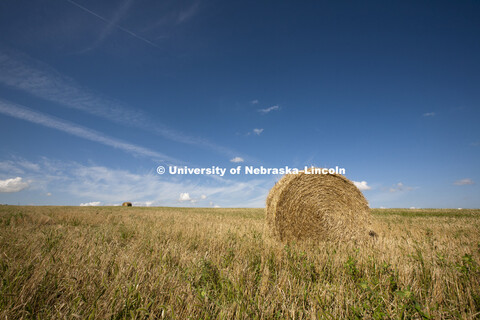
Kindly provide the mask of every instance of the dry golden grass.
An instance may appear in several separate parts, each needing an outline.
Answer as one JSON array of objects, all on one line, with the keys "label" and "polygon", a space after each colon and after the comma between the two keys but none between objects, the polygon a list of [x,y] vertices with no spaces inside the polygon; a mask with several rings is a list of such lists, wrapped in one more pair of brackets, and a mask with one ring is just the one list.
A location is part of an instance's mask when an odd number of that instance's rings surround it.
[{"label": "dry golden grass", "polygon": [[265,217],[263,209],[213,209],[94,207],[32,207],[0,206],[0,319],[52,318],[73,319],[77,318],[202,319],[286,319],[328,319],[457,318],[472,319],[480,317],[480,210],[373,210],[373,228],[379,236],[364,243],[319,242],[284,245],[264,240],[262,233]]}]

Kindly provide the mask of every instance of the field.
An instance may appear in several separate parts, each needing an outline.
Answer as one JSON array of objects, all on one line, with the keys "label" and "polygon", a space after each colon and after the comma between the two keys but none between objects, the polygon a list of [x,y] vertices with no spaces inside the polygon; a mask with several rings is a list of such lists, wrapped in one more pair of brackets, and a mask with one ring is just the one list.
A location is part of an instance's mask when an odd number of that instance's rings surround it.
[{"label": "field", "polygon": [[0,206],[0,319],[32,318],[93,319],[314,319],[480,319],[480,210],[420,210],[394,209],[372,210],[374,230],[378,235],[363,243],[276,243],[263,237],[264,209],[210,209],[115,207],[36,207]]}]

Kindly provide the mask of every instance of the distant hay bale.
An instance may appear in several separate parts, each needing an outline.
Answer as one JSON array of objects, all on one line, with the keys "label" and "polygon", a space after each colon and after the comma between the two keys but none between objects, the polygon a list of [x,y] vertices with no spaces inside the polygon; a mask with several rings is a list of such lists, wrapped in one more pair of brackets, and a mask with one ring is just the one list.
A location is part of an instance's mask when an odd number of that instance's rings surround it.
[{"label": "distant hay bale", "polygon": [[266,234],[281,241],[300,240],[340,240],[365,239],[368,235],[368,230],[370,215],[368,203],[359,189],[349,180],[342,175],[334,174],[319,174],[312,171],[319,168],[310,168],[307,172],[301,171],[297,174],[289,174],[284,176],[270,191],[266,201]]},{"label": "distant hay bale", "polygon": [[131,207],[132,205],[132,203],[130,202],[125,202],[121,205],[123,206],[127,206]]}]

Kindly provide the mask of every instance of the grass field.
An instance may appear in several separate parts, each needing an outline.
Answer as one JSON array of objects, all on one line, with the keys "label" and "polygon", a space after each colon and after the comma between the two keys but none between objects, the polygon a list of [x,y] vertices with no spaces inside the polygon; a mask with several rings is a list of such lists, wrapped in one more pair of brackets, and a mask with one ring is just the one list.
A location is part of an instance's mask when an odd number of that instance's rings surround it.
[{"label": "grass field", "polygon": [[264,209],[222,209],[111,207],[36,207],[0,206],[0,319],[32,318],[93,319],[256,319],[402,319],[480,319],[480,210],[416,210],[394,209],[372,210],[373,220],[372,228],[379,236],[363,243],[275,243],[263,237]]}]

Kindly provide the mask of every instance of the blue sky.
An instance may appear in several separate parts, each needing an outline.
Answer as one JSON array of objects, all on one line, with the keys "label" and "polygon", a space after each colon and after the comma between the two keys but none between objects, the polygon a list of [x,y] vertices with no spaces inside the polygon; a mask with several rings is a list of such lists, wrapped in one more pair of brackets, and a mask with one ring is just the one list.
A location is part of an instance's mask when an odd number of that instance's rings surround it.
[{"label": "blue sky", "polygon": [[479,1],[370,1],[354,2],[332,1],[219,1],[213,0],[179,1],[128,0],[110,1],[72,0],[40,2],[9,0],[0,2],[0,204],[115,205],[125,201],[147,206],[263,207],[267,193],[279,175],[157,175],[156,166],[222,167],[228,169],[239,165],[270,168],[316,166],[346,168],[346,176],[358,184],[372,207],[480,208],[480,9]]}]

